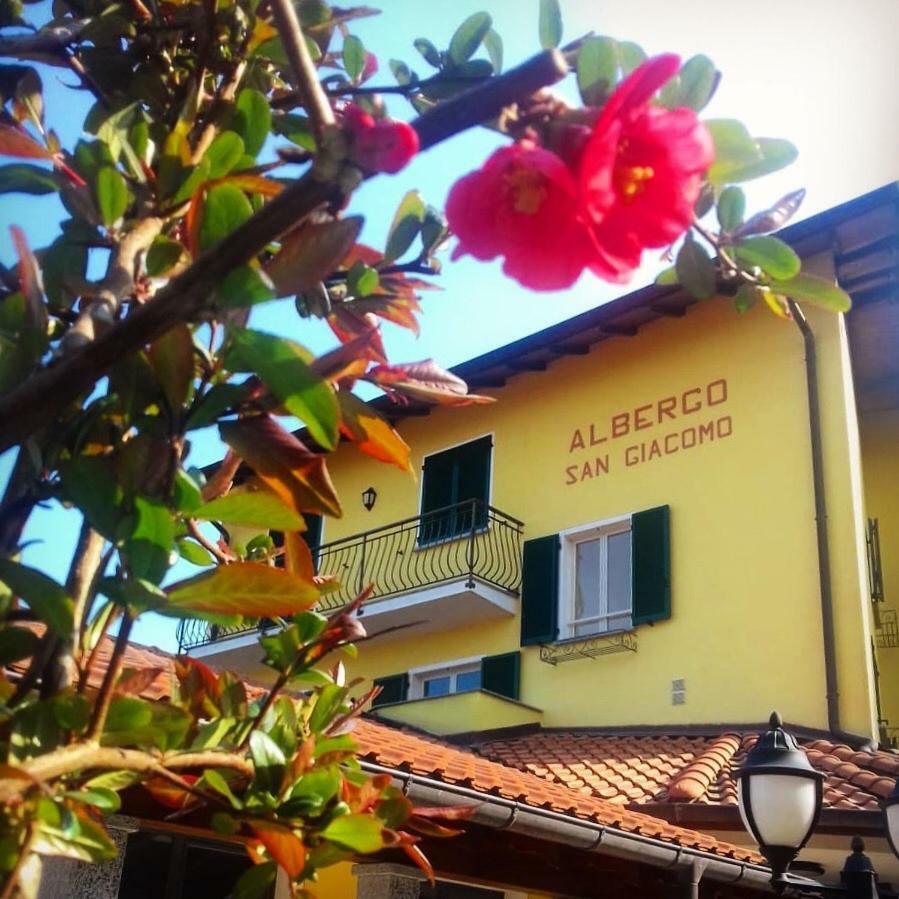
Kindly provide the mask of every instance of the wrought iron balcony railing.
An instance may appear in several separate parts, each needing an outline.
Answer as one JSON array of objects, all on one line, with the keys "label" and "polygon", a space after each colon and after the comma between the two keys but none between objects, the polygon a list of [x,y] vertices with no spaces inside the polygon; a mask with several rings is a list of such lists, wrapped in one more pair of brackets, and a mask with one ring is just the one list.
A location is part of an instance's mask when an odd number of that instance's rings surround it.
[{"label": "wrought iron balcony railing", "polygon": [[[478,581],[515,596],[520,591],[522,522],[479,500],[470,500],[323,545],[314,553],[318,575],[335,577],[338,588],[323,595],[318,608],[327,613],[345,605],[370,583],[373,587],[370,601],[461,580],[470,588]],[[196,620],[183,620],[178,627],[179,652],[270,626],[271,622],[266,620],[229,627],[212,625]]]}]

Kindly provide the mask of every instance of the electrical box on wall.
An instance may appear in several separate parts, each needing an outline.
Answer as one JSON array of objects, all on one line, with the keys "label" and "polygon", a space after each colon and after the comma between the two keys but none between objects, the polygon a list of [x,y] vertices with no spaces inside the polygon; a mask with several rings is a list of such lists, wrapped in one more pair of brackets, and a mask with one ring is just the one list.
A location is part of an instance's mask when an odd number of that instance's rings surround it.
[{"label": "electrical box on wall", "polygon": [[672,705],[683,705],[686,701],[686,683],[684,678],[678,678],[671,681],[671,699]]}]

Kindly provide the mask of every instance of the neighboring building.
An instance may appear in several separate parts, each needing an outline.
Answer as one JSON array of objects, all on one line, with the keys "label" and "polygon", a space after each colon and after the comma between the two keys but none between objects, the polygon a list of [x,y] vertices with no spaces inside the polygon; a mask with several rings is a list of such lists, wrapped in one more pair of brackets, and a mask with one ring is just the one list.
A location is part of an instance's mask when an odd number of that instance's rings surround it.
[{"label": "neighboring building", "polygon": [[[727,298],[696,303],[676,288],[650,286],[454,368],[475,391],[496,395],[497,404],[450,410],[376,403],[410,444],[420,476],[417,482],[343,445],[329,466],[346,510],[341,520],[326,520],[316,555],[320,573],[336,575],[344,586],[324,600],[333,609],[369,582],[375,587],[362,617],[371,633],[394,629],[366,645],[351,672],[382,684],[376,718],[434,733],[571,792],[696,826],[748,845],[736,812],[732,775],[772,708],[779,709],[829,782],[820,834],[802,857],[837,868],[846,854],[849,832],[864,831],[881,878],[899,884],[899,866],[887,850],[874,809],[899,774],[899,638],[899,352],[899,189],[891,185],[786,229],[780,235],[802,255],[805,269],[836,279],[855,299],[848,317],[804,307],[807,322],[780,320],[761,307],[740,316]],[[216,631],[191,623],[181,630],[182,646],[208,662],[265,678],[253,634]],[[370,511],[361,500],[370,487],[376,496]]]}]

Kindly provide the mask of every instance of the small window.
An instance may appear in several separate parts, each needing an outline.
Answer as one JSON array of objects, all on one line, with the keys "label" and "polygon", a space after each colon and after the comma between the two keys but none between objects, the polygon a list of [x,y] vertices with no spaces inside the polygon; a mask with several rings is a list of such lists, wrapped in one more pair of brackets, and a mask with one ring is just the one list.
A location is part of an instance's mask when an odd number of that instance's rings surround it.
[{"label": "small window", "polygon": [[629,519],[564,535],[562,550],[563,582],[560,629],[562,637],[577,638],[632,628],[632,557],[631,524]]},{"label": "small window", "polygon": [[476,690],[481,688],[481,665],[478,661],[417,672],[412,672],[409,699],[429,698]]},{"label": "small window", "polygon": [[490,469],[492,438],[487,436],[425,457],[422,472],[421,521],[419,544],[427,544],[459,536],[475,528],[486,527],[490,487]]}]

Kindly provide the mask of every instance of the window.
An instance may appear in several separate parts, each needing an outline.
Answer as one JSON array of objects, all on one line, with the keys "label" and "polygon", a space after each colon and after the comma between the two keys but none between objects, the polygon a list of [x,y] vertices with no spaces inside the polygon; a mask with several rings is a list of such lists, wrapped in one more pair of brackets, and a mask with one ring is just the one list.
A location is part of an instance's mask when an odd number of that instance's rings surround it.
[{"label": "window", "polygon": [[560,629],[562,636],[579,637],[626,629],[632,627],[631,538],[630,516],[624,520],[563,535],[562,581],[561,600],[563,604]]},{"label": "window", "polygon": [[489,497],[492,438],[487,436],[425,457],[422,470],[421,521],[419,544],[426,544],[458,536],[472,529],[486,527]]},{"label": "window", "polygon": [[411,673],[410,694],[409,699],[429,698],[476,690],[481,687],[481,661],[477,660],[453,665],[442,668],[424,670]]},{"label": "window", "polygon": [[521,646],[553,643],[560,639],[579,639],[671,618],[670,549],[670,511],[668,505],[654,508],[525,541],[523,548],[521,604]]},{"label": "window", "polygon": [[376,678],[373,683],[381,687],[382,692],[372,703],[373,707],[478,690],[482,690],[515,700],[519,699],[520,667],[520,651],[515,651],[474,659],[463,659],[417,669],[410,672]]}]

